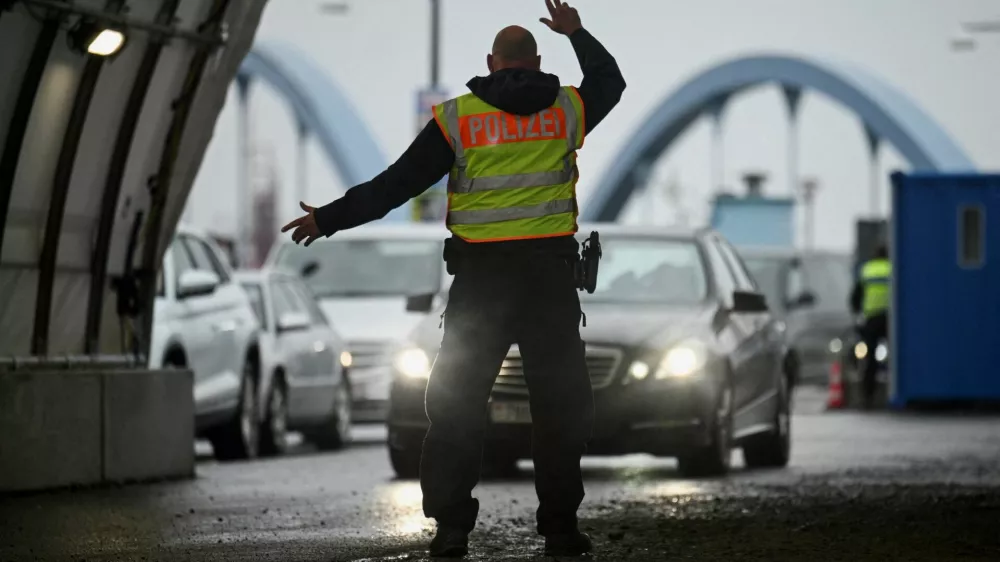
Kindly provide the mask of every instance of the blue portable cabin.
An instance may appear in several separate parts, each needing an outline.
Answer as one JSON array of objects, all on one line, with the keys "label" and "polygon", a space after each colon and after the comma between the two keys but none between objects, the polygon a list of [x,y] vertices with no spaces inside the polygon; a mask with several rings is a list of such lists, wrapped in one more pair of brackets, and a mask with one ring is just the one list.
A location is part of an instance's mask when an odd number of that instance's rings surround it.
[{"label": "blue portable cabin", "polygon": [[915,401],[1000,400],[1000,230],[993,221],[1000,219],[1000,174],[981,175],[911,174],[894,173],[892,177],[893,218],[890,242],[894,269],[892,293],[891,332],[892,380],[890,394],[893,405],[899,407]]}]

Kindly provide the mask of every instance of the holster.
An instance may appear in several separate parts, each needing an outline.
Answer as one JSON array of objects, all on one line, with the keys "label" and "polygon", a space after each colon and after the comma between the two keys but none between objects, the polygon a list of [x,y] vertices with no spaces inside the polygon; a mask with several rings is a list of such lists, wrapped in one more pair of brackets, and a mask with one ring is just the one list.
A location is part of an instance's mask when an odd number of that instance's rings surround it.
[{"label": "holster", "polygon": [[599,233],[596,231],[592,231],[589,238],[583,241],[580,257],[576,260],[574,269],[575,279],[578,290],[585,290],[591,294],[595,291],[598,277],[598,268],[602,253],[599,238]]},{"label": "holster", "polygon": [[444,242],[443,257],[446,267],[447,274],[454,276],[457,272],[459,268],[460,253],[455,246],[455,242],[453,238],[446,238]]}]

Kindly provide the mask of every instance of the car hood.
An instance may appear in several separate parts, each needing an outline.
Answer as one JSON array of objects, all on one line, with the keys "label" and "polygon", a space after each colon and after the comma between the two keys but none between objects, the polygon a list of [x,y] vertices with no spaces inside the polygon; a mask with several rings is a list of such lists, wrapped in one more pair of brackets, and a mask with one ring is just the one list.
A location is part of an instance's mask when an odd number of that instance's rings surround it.
[{"label": "car hood", "polygon": [[360,341],[400,341],[406,338],[414,328],[427,318],[427,314],[406,311],[406,298],[402,296],[384,297],[326,298],[319,300],[320,307],[329,321],[343,339],[349,342]]},{"label": "car hood", "polygon": [[[670,306],[626,305],[615,303],[583,302],[582,306],[586,319],[586,327],[581,328],[581,336],[587,343],[633,347],[643,345],[655,347],[664,346],[683,338],[700,335],[710,330],[712,311],[709,306]],[[410,335],[411,342],[425,349],[436,350],[440,344],[443,331],[440,326],[439,310],[417,325]]]}]

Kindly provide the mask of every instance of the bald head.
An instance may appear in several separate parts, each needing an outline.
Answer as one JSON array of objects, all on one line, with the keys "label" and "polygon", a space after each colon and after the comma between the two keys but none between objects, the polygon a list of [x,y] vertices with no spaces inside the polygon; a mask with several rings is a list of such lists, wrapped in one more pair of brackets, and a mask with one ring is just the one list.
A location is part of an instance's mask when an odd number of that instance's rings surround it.
[{"label": "bald head", "polygon": [[518,26],[510,26],[501,30],[497,35],[494,42],[491,55],[487,57],[487,62],[491,72],[509,68],[527,68],[536,70],[540,68],[540,58],[537,51],[537,44],[532,34],[525,28]]}]

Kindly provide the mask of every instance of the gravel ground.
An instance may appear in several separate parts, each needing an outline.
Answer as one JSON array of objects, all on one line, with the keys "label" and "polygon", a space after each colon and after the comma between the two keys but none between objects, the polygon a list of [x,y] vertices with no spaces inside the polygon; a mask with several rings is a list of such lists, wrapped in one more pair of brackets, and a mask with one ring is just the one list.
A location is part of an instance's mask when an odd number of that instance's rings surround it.
[{"label": "gravel ground", "polygon": [[[793,560],[856,560],[903,561],[1000,560],[1000,418],[971,416],[822,413],[822,394],[806,391],[799,396],[793,421],[794,447],[790,468],[776,471],[747,471],[739,464],[729,478],[713,480],[683,480],[677,475],[673,461],[642,456],[584,460],[588,497],[581,511],[582,526],[592,534],[599,550],[592,560]],[[202,461],[195,481],[0,498],[0,561],[234,560],[313,561],[422,561],[433,523],[421,517],[419,487],[415,482],[394,480],[387,462],[381,429],[358,431],[363,442],[339,454],[318,454],[301,446],[295,455],[280,459],[230,464]],[[533,532],[534,493],[529,462],[522,464],[522,475],[511,480],[483,482],[476,492],[483,505],[469,560],[537,560],[543,542]]]}]

